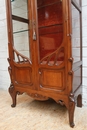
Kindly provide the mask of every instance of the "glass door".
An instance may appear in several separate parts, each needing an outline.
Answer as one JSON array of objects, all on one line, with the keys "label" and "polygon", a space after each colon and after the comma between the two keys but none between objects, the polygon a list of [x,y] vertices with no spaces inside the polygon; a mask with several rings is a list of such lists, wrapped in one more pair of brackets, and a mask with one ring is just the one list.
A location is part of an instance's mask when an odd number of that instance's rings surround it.
[{"label": "glass door", "polygon": [[[12,69],[11,74],[10,74],[12,78],[10,79],[13,81],[11,81],[14,85],[16,87],[30,87],[31,89],[34,88],[34,77],[35,73],[33,65],[32,51],[30,50],[34,50],[30,48],[32,48],[32,43],[31,45],[32,40],[30,35],[32,34],[32,29],[30,29],[30,20],[32,16],[31,13],[32,12],[30,8],[32,8],[31,1],[33,0],[8,0],[6,1],[7,7],[7,15],[8,33],[8,37],[9,45],[8,43],[9,51],[9,62]],[[31,38],[31,42],[30,40]]]},{"label": "glass door", "polygon": [[[41,64],[45,64],[46,62],[46,57],[51,55],[49,62],[49,64],[61,64],[63,62],[64,58],[64,49],[62,48],[63,36],[63,18],[62,1],[60,0],[37,0],[37,4],[38,20],[38,25],[39,41],[39,60],[43,63]],[[60,48],[61,48],[59,54],[57,55],[55,55],[55,52]]]},{"label": "glass door", "polygon": [[60,90],[64,90],[64,72],[65,74],[64,65],[64,61],[65,57],[64,55],[65,51],[64,47],[65,43],[64,42],[64,22],[63,13],[64,9],[63,6],[65,3],[65,1],[59,0],[35,0],[37,1],[36,6],[37,4],[37,18],[38,28],[37,26],[38,34],[38,43],[39,67],[38,66],[39,72],[39,77],[40,87],[41,89]]}]

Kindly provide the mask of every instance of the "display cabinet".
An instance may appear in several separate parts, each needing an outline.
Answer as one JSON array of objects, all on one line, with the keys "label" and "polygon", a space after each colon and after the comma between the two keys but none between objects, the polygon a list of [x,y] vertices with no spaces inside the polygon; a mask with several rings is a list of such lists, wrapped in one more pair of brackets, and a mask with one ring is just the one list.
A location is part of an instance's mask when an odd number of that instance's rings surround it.
[{"label": "display cabinet", "polygon": [[62,105],[64,105],[67,107],[69,114],[69,122],[71,127],[75,126],[73,121],[74,115],[75,103],[78,107],[82,107],[82,50],[82,18],[81,0],[6,0],[7,23],[8,35],[8,45],[9,59],[8,57],[9,65],[8,69],[10,75],[11,83],[9,88],[9,92],[12,98],[12,103],[13,101],[12,107],[16,107],[16,96],[23,93],[27,93],[31,97],[37,100],[47,100],[51,98]]}]

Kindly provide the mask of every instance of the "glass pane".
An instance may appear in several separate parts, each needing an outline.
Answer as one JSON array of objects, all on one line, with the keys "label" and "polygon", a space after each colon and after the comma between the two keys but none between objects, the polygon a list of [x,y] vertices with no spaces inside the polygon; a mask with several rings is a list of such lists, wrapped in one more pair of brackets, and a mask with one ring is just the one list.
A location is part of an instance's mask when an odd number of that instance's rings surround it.
[{"label": "glass pane", "polygon": [[80,0],[74,0],[80,7],[81,5],[80,4]]},{"label": "glass pane", "polygon": [[25,56],[29,57],[29,38],[28,40],[29,34],[28,25],[24,23],[20,22],[13,22],[14,24],[13,23],[13,28],[14,32],[13,30],[14,42],[14,46],[17,51]]},{"label": "glass pane", "polygon": [[80,46],[81,48],[80,41],[80,14],[78,10],[72,5],[72,55],[74,59],[74,63],[78,61],[80,61]]},{"label": "glass pane", "polygon": [[[39,40],[39,48],[40,60],[49,55],[50,55],[50,59],[52,62],[52,60],[54,61],[57,56],[55,55],[55,51],[57,51],[57,49],[61,46],[63,38],[63,26],[62,9],[62,1],[60,0],[37,0],[37,4],[38,18],[38,24]],[[60,58],[61,62],[62,61],[64,60],[61,60],[65,58]],[[52,57],[51,55],[52,53]],[[57,59],[58,61],[58,58]]]},{"label": "glass pane", "polygon": [[[14,47],[18,52],[18,53],[22,54],[22,55],[27,57],[30,58],[29,49],[29,27],[28,23],[24,22],[24,20],[21,20],[21,22],[20,22],[20,18],[18,22],[18,18],[15,17],[15,20],[11,21],[13,22],[13,33],[14,43]],[[11,2],[12,8],[12,14],[19,17],[23,18],[23,19],[28,17],[27,10],[28,10],[27,7],[27,0],[14,0]],[[15,54],[15,59],[17,62],[17,57]],[[23,60],[22,58],[21,60]]]},{"label": "glass pane", "polygon": [[12,11],[12,15],[14,15],[22,17],[28,19],[28,14],[27,16],[28,12],[27,5],[27,0],[11,0]]}]

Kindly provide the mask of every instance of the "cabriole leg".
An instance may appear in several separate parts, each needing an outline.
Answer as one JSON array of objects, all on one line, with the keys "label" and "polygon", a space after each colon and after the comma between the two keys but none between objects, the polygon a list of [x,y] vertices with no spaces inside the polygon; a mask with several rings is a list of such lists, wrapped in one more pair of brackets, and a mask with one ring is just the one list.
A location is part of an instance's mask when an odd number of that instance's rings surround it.
[{"label": "cabriole leg", "polygon": [[71,93],[69,99],[70,97],[69,105],[69,111],[68,109],[69,113],[69,122],[71,127],[74,127],[75,126],[74,121],[74,117],[75,105],[74,95],[72,94]]},{"label": "cabriole leg", "polygon": [[12,103],[11,107],[15,107],[16,105],[16,99],[17,93],[14,88],[13,84],[11,84],[9,88],[9,92],[12,98],[13,104]]}]

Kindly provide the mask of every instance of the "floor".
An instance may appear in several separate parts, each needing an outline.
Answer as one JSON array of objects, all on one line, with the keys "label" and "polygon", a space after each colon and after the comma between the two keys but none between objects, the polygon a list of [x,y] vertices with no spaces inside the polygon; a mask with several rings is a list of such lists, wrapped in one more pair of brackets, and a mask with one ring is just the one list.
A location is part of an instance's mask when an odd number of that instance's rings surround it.
[{"label": "floor", "polygon": [[76,107],[75,112],[75,126],[74,128],[70,128],[68,120],[68,112],[66,108],[66,107],[61,106],[56,103],[53,101],[48,101],[42,102],[33,100],[33,99],[28,96],[24,94],[17,97],[17,105],[15,108],[11,108],[11,98],[8,92],[6,91],[0,90],[0,130],[73,130],[87,130],[87,107],[79,108]]}]

